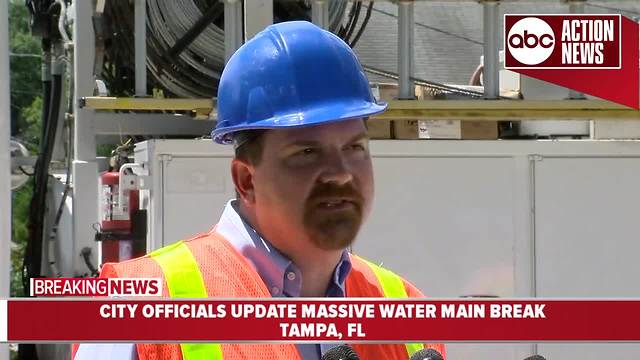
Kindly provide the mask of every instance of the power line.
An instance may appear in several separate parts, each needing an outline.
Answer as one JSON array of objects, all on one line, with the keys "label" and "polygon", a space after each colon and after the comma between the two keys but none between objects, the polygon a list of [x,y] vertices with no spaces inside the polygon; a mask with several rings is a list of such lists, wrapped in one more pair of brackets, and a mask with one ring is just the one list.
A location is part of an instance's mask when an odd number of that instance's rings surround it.
[{"label": "power line", "polygon": [[[421,27],[434,31],[454,37],[460,39],[468,41],[479,45],[483,45],[483,43],[473,39],[460,35],[456,34],[428,25],[418,22],[414,22],[415,25]],[[392,13],[387,12],[383,10],[377,9],[374,7],[373,11],[396,18],[399,17]]]}]

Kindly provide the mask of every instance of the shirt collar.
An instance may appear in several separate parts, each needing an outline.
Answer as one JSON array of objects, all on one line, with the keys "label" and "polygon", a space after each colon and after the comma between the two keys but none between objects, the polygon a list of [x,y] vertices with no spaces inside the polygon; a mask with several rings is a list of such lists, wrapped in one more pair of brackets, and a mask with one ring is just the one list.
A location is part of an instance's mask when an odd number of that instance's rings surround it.
[{"label": "shirt collar", "polygon": [[[227,204],[215,230],[228,240],[232,246],[246,258],[254,267],[273,296],[299,297],[301,293],[302,277],[299,268],[287,257],[266,240],[261,237],[239,214],[235,200],[231,200]],[[327,288],[325,296],[330,297],[344,297],[346,278],[351,269],[351,264],[348,252],[345,249],[333,273],[332,280]]]}]

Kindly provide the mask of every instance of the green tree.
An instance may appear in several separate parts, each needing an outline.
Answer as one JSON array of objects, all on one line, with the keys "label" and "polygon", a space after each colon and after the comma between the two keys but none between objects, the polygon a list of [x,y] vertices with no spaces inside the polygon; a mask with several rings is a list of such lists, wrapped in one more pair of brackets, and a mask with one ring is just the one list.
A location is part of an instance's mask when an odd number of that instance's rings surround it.
[{"label": "green tree", "polygon": [[27,125],[25,120],[22,116],[22,111],[31,105],[36,97],[40,95],[42,91],[41,74],[41,59],[35,55],[39,55],[41,51],[41,45],[39,39],[31,35],[29,24],[30,23],[28,11],[23,1],[15,0],[9,1],[9,17],[10,55],[11,111],[11,117],[14,131],[18,132],[23,131]]}]

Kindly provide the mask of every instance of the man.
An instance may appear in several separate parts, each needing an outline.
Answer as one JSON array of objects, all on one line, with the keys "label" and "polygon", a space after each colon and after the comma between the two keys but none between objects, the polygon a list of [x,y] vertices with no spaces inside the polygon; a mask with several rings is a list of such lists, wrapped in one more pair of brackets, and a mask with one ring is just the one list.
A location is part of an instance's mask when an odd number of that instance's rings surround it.
[{"label": "man", "polygon": [[[352,50],[338,37],[307,22],[289,22],[270,26],[239,49],[228,62],[221,77],[218,95],[218,125],[212,133],[213,140],[222,144],[233,144],[236,154],[231,164],[231,172],[238,198],[228,203],[218,224],[207,234],[156,251],[142,258],[118,264],[105,264],[101,276],[135,277],[139,276],[164,278],[164,295],[187,298],[210,297],[419,297],[422,293],[397,275],[353,255],[346,250],[354,240],[371,207],[374,193],[373,174],[365,122],[367,117],[383,111],[387,105],[375,103],[368,81]],[[140,344],[124,350],[129,358],[152,359],[246,359],[258,356],[271,359],[319,359],[331,346],[308,344]],[[408,359],[422,344],[351,345],[362,359]],[[90,352],[81,346],[76,358],[86,358]],[[436,344],[438,351],[443,352],[443,346]]]}]

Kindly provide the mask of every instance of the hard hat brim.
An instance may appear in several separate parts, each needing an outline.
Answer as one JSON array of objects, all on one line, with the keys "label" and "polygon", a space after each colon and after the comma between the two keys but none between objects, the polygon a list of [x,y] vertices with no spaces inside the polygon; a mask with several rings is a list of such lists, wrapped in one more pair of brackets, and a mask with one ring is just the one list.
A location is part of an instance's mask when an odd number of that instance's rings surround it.
[{"label": "hard hat brim", "polygon": [[365,118],[385,111],[388,105],[386,102],[375,103],[358,101],[350,104],[343,102],[326,106],[319,106],[314,109],[307,109],[298,113],[277,115],[270,118],[228,127],[224,126],[225,120],[220,120],[223,124],[218,124],[211,134],[212,138],[216,143],[227,145],[233,143],[233,133],[245,130],[270,129],[279,129],[316,126],[358,118]]}]

